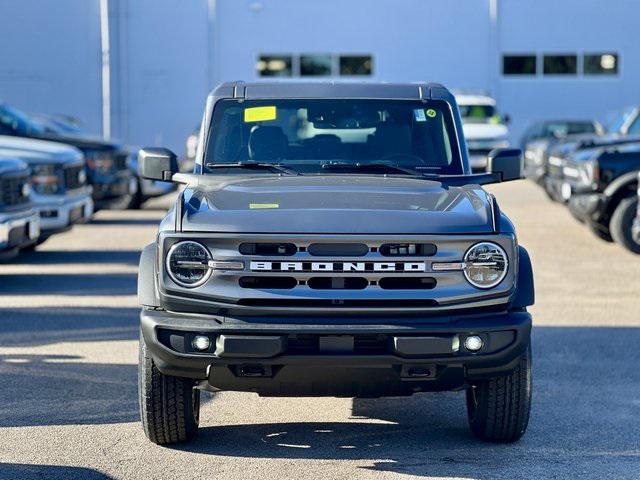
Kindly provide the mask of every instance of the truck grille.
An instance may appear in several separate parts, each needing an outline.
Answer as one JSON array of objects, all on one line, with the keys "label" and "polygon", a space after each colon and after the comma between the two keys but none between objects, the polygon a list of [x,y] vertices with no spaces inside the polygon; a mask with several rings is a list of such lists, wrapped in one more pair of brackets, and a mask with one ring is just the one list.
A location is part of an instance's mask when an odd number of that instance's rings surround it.
[{"label": "truck grille", "polygon": [[28,196],[24,195],[24,186],[28,181],[28,177],[24,176],[19,177],[8,177],[0,179],[0,202],[6,206],[11,206],[26,203],[28,200]]},{"label": "truck grille", "polygon": [[80,188],[84,186],[86,182],[85,177],[82,173],[84,170],[83,164],[78,166],[69,166],[65,167],[63,172],[64,178],[65,187],[67,190],[71,190]]}]

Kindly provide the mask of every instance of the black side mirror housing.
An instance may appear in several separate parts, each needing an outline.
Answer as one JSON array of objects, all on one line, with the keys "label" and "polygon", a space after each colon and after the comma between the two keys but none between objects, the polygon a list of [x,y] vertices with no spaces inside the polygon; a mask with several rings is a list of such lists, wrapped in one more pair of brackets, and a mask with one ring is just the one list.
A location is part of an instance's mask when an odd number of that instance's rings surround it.
[{"label": "black side mirror housing", "polygon": [[152,180],[170,182],[174,174],[178,172],[178,167],[177,156],[171,150],[164,148],[142,148],[138,154],[138,166],[140,175],[144,178]]},{"label": "black side mirror housing", "polygon": [[523,157],[521,149],[498,148],[500,149],[494,149],[488,154],[487,173],[497,174],[502,182],[516,180],[523,178]]}]

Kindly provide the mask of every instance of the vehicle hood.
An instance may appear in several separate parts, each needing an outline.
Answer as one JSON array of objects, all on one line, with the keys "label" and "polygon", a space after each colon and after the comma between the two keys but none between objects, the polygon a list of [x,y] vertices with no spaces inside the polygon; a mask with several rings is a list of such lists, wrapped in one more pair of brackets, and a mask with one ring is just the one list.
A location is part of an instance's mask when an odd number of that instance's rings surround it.
[{"label": "vehicle hood", "polygon": [[0,136],[0,157],[7,157],[18,158],[28,163],[79,163],[83,161],[83,156],[81,151],[74,147],[58,143],[31,139],[8,136]]},{"label": "vehicle hood", "polygon": [[27,165],[22,161],[18,159],[5,157],[0,156],[0,176],[6,174],[19,173],[28,169]]},{"label": "vehicle hood", "polygon": [[55,142],[71,145],[85,151],[89,150],[106,151],[119,151],[124,149],[124,147],[118,143],[107,141],[98,137],[87,135],[78,135],[54,133],[47,132],[38,135],[38,138]]},{"label": "vehicle hood", "polygon": [[436,181],[406,178],[356,175],[288,176],[277,177],[270,175],[261,178],[223,179],[213,183],[211,177],[196,187],[187,187],[184,194],[185,202],[182,225],[183,231],[320,234],[326,233],[363,234],[450,234],[493,233],[492,208],[487,194],[479,185],[467,185],[463,187],[448,187]]},{"label": "vehicle hood", "polygon": [[478,123],[464,123],[463,128],[464,136],[467,141],[497,139],[504,139],[508,134],[508,127],[502,124]]}]

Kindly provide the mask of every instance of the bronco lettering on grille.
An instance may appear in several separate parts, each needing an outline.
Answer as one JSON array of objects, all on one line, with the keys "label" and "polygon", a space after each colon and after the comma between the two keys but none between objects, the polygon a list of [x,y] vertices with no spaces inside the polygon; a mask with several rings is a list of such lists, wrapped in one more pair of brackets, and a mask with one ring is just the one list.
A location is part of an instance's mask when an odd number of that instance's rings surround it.
[{"label": "bronco lettering on grille", "polygon": [[425,262],[282,262],[260,261],[250,261],[250,270],[255,271],[324,272],[427,272],[427,266]]}]

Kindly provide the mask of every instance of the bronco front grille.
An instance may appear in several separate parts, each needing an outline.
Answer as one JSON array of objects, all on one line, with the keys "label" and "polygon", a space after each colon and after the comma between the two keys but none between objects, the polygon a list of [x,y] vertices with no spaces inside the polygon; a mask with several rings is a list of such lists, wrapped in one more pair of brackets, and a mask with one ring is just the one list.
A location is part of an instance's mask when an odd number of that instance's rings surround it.
[{"label": "bronco front grille", "polygon": [[[212,310],[248,309],[263,312],[275,309],[292,314],[302,311],[356,311],[394,309],[398,311],[449,308],[465,303],[508,296],[513,288],[513,269],[501,284],[490,291],[479,290],[468,283],[462,271],[445,271],[432,268],[433,263],[461,262],[466,251],[475,243],[488,240],[486,235],[366,235],[339,235],[210,234],[190,233],[163,233],[161,255],[163,259],[175,241],[190,239],[206,245],[213,260],[222,264],[241,265],[241,269],[215,269],[205,283],[194,289],[176,285],[165,271],[161,279],[161,290],[171,297],[190,297],[201,306],[212,301]],[[500,244],[513,259],[514,240],[511,234],[496,234],[490,240]],[[509,262],[514,270],[516,263]]]}]

